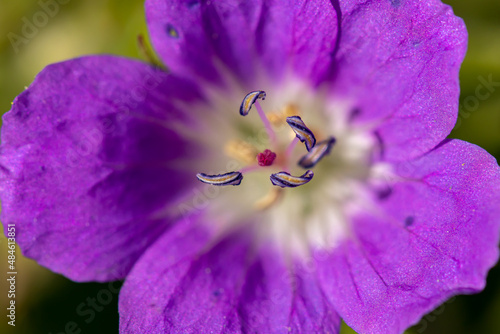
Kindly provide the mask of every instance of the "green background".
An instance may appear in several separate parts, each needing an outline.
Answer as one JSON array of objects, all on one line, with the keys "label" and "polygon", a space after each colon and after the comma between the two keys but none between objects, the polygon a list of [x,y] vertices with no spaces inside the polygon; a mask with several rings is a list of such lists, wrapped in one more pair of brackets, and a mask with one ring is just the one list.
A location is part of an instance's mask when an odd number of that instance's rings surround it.
[{"label": "green background", "polygon": [[[138,0],[121,1],[115,0],[73,0],[59,6],[59,11],[25,44],[18,45],[17,51],[8,39],[9,33],[21,34],[24,18],[31,20],[41,8],[37,1],[19,0],[0,0],[0,112],[6,112],[15,96],[19,94],[47,64],[82,55],[107,53],[142,58],[136,41],[138,33],[147,35],[144,19],[143,2]],[[118,331],[117,295],[107,284],[87,283],[74,283],[39,266],[34,261],[18,257],[17,293],[16,297],[17,313],[15,330],[8,325],[4,315],[8,300],[5,295],[8,290],[5,279],[0,280],[0,314],[0,333],[65,333],[67,324],[73,321],[82,333],[114,333]],[[473,100],[482,78],[500,82],[500,2],[496,0],[485,0],[469,1],[447,0],[457,15],[464,18],[469,32],[469,50],[461,71],[461,94],[460,103],[462,111],[460,119],[450,137],[463,139],[483,147],[496,157],[500,159],[500,86],[488,98]],[[410,329],[407,333],[500,333],[500,266],[491,269],[486,289],[481,294],[456,297],[425,317],[420,324]],[[99,296],[110,298],[109,303],[96,310],[92,318],[89,312],[82,316],[76,312],[79,305]],[[3,236],[0,240],[0,254],[7,254],[6,242]],[[0,260],[0,272],[7,273],[6,260]],[[347,326],[343,326],[342,333],[353,333]]]}]

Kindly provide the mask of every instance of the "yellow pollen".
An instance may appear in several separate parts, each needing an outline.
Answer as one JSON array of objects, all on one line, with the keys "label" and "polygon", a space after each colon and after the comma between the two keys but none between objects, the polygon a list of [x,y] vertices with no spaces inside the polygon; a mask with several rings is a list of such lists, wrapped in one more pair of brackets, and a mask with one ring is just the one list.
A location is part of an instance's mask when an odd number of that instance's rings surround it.
[{"label": "yellow pollen", "polygon": [[275,204],[283,197],[284,193],[282,188],[273,187],[265,196],[255,202],[253,206],[257,210],[263,211],[269,208],[273,205]]},{"label": "yellow pollen", "polygon": [[224,150],[225,154],[230,157],[236,159],[245,164],[250,164],[255,163],[257,154],[259,153],[257,149],[252,145],[242,140],[231,140],[225,144]]},{"label": "yellow pollen", "polygon": [[270,113],[267,116],[271,124],[275,126],[278,126],[283,124],[283,122],[286,122],[286,118],[292,116],[296,116],[300,115],[300,113],[299,109],[296,105],[292,104],[286,104],[281,110],[276,112]]},{"label": "yellow pollen", "polygon": [[170,37],[174,38],[178,38],[179,36],[179,35],[176,29],[171,26],[170,25],[167,29],[167,32]]}]

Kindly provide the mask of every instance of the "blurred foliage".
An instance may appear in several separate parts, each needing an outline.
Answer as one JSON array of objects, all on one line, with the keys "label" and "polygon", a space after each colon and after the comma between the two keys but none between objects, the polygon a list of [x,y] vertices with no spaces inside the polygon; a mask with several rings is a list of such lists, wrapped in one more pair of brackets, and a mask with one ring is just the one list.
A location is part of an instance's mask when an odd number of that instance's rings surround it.
[{"label": "blurred foliage", "polygon": [[[24,23],[23,18],[30,20],[41,8],[37,1],[27,0],[10,1],[4,0],[0,2],[0,59],[0,107],[2,112],[7,111],[13,98],[29,85],[37,73],[48,64],[87,54],[109,53],[136,58],[141,58],[141,53],[137,46],[137,34],[147,35],[142,0],[130,0],[125,3],[119,0],[74,0],[60,6],[58,10],[27,44],[20,45],[17,53],[7,37],[10,32],[20,35]],[[463,139],[483,147],[498,158],[500,157],[500,86],[491,92],[489,97],[483,100],[477,98],[476,88],[483,83],[480,78],[500,82],[500,2],[496,0],[478,0],[474,2],[454,0],[444,0],[453,7],[456,14],[465,20],[469,33],[469,50],[461,71],[460,119],[450,137]],[[81,315],[81,303],[88,303],[88,298],[96,298],[105,290],[109,290],[108,284],[88,283],[75,283],[40,266],[31,260],[20,257],[18,264],[17,326],[13,332],[4,319],[0,323],[0,333],[65,333],[68,322],[74,321],[82,333],[116,333],[118,328],[117,294],[113,293],[110,301],[96,312],[91,322],[89,314]],[[423,318],[422,322],[407,332],[412,334],[455,333],[500,333],[500,266],[490,272],[486,289],[480,294],[469,296],[458,296]],[[5,309],[7,288],[3,280],[0,285],[0,308]],[[1,237],[0,254],[6,254],[5,238]],[[354,333],[344,323],[341,333]],[[2,260],[0,267],[2,272],[7,271]]]},{"label": "blurred foliage", "polygon": [[500,157],[500,87],[496,87],[495,91],[491,92],[491,96],[483,101],[479,99],[479,104],[475,109],[473,103],[467,104],[468,97],[474,98],[477,94],[476,90],[481,83],[481,78],[487,79],[490,75],[494,82],[500,83],[500,22],[499,18],[500,8],[500,2],[495,0],[481,0],[474,3],[456,0],[446,1],[452,6],[456,14],[464,19],[469,33],[469,43],[468,52],[463,64],[460,75],[461,81],[461,92],[460,105],[463,113],[461,123],[458,123],[450,137],[459,138],[476,144],[484,148],[497,157]]}]

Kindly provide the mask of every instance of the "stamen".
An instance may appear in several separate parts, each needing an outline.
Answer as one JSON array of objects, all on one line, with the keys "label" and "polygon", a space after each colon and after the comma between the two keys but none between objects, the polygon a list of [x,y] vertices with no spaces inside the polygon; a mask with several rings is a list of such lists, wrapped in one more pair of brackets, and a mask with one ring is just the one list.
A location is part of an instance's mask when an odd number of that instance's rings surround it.
[{"label": "stamen", "polygon": [[300,140],[296,137],[294,137],[292,141],[287,148],[285,154],[285,161],[288,162],[291,156],[294,149],[299,141]]},{"label": "stamen", "polygon": [[243,177],[242,172],[227,172],[229,173],[214,175],[208,175],[204,173],[198,173],[196,176],[200,181],[209,184],[217,186],[222,186],[231,185],[235,186],[240,184]]},{"label": "stamen", "polygon": [[299,116],[292,116],[285,119],[295,133],[297,138],[302,142],[305,143],[306,149],[309,151],[315,146],[316,142],[315,136],[309,128],[305,124]]},{"label": "stamen", "polygon": [[273,130],[271,125],[262,108],[259,103],[260,102],[255,102],[255,105],[259,115],[263,123],[273,146],[276,146],[276,136],[274,130]]},{"label": "stamen", "polygon": [[336,141],[334,137],[329,137],[329,138],[316,144],[310,151],[299,160],[298,164],[303,168],[308,169],[314,167],[325,155],[329,154],[333,145]]},{"label": "stamen", "polygon": [[311,170],[307,170],[303,175],[299,176],[293,176],[286,172],[282,171],[271,175],[270,179],[273,185],[278,186],[282,188],[287,187],[291,187],[291,188],[303,185],[309,182],[313,178],[314,174]]},{"label": "stamen", "polygon": [[271,123],[275,126],[279,126],[284,122],[285,122],[287,117],[297,115],[301,114],[300,113],[299,109],[296,105],[292,104],[287,104],[278,112],[269,113],[268,112],[267,117]]},{"label": "stamen", "polygon": [[257,99],[261,99],[264,100],[267,94],[263,91],[252,91],[245,96],[240,107],[240,114],[243,116],[249,115],[248,114],[252,106],[257,100]]},{"label": "stamen", "polygon": [[249,111],[254,103],[261,119],[263,123],[273,146],[276,146],[276,136],[269,121],[260,105],[257,100],[260,99],[265,100],[266,94],[264,91],[252,91],[246,95],[242,102],[240,106],[240,115],[244,116],[248,115]]},{"label": "stamen", "polygon": [[225,154],[232,158],[236,159],[246,164],[250,164],[255,162],[255,158],[259,151],[252,145],[242,140],[231,140],[225,144],[224,150]]},{"label": "stamen", "polygon": [[284,193],[283,189],[279,188],[275,188],[273,187],[265,196],[254,203],[254,208],[258,210],[265,210],[269,208],[274,204],[278,202],[282,197]]},{"label": "stamen", "polygon": [[257,157],[258,165],[261,166],[271,166],[273,163],[276,157],[276,153],[275,153],[268,149],[267,149],[263,152],[258,154]]},{"label": "stamen", "polygon": [[296,116],[300,114],[300,111],[297,105],[293,104],[287,104],[282,110],[283,114],[287,117],[294,116]]}]

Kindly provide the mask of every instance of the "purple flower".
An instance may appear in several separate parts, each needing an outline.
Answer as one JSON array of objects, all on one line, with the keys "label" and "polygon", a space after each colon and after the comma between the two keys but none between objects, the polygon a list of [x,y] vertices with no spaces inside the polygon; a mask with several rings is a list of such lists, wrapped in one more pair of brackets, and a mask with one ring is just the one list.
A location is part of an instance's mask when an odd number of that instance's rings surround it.
[{"label": "purple flower", "polygon": [[111,56],[88,56],[49,66],[38,75],[32,85],[15,99],[12,109],[4,117],[0,162],[1,176],[2,223],[17,225],[17,241],[26,256],[75,281],[105,281],[126,279],[120,295],[120,330],[124,333],[289,333],[338,333],[341,318],[359,333],[399,333],[451,296],[482,290],[487,272],[497,260],[500,217],[500,169],[494,158],[477,146],[462,141],[446,139],[457,118],[458,71],[466,49],[466,31],[462,21],[438,0],[210,1],[147,0],[146,12],[152,43],[170,72],[138,61]]}]

